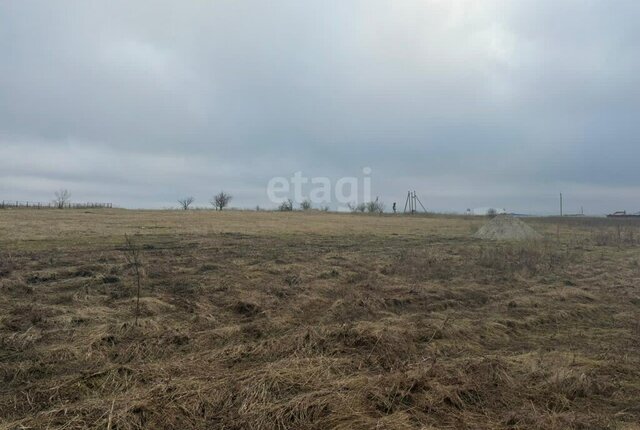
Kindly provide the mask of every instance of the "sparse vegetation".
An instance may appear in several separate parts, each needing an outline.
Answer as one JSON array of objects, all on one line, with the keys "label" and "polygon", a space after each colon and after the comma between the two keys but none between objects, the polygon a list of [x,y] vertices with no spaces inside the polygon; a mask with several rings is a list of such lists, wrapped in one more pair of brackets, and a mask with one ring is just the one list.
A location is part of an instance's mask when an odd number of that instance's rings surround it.
[{"label": "sparse vegetation", "polygon": [[592,234],[593,242],[599,246],[611,246],[634,245],[640,244],[640,228],[632,225],[625,225],[619,222],[615,225],[606,227],[595,228]]},{"label": "sparse vegetation", "polygon": [[349,209],[352,213],[364,213],[367,209],[367,204],[365,203],[361,203],[357,204],[353,203],[348,203],[348,205],[347,205]]},{"label": "sparse vegetation", "polygon": [[300,209],[304,211],[310,210],[312,208],[312,204],[311,200],[307,200],[309,199],[302,201],[300,204]]},{"label": "sparse vegetation", "polygon": [[[640,222],[591,219],[526,219],[545,239],[534,242],[484,242],[470,237],[487,219],[439,216],[386,217],[318,212],[282,214],[275,211],[222,211],[215,218],[203,211],[191,211],[188,225],[176,211],[51,211],[5,211],[0,219],[0,428],[210,429],[325,429],[407,429],[450,428],[489,429],[631,429],[640,419],[640,343],[638,276],[640,272],[638,233]],[[138,285],[129,243],[145,261]],[[138,322],[133,325],[132,312],[138,302]]]},{"label": "sparse vegetation", "polygon": [[347,206],[352,213],[364,213],[366,212],[371,213],[375,213],[380,214],[384,212],[385,206],[381,201],[375,200],[376,201],[365,202],[357,204],[353,203],[346,204]]},{"label": "sparse vegetation", "polygon": [[384,203],[381,202],[376,199],[377,200],[369,202],[366,204],[366,208],[367,212],[372,213],[378,213],[380,214],[384,212],[385,207]]}]

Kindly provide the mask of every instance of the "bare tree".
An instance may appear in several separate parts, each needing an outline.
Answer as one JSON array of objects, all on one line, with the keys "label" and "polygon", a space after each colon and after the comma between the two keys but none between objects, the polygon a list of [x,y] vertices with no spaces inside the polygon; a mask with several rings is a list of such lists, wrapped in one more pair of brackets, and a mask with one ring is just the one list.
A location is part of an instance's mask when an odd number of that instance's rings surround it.
[{"label": "bare tree", "polygon": [[142,263],[140,255],[140,249],[126,233],[125,236],[125,257],[129,266],[133,268],[136,279],[136,300],[135,319],[135,323],[137,326],[139,315],[139,310],[141,287],[142,267]]},{"label": "bare tree", "polygon": [[226,193],[222,190],[221,192],[214,196],[210,202],[216,209],[222,211],[229,203],[232,199],[231,195]]},{"label": "bare tree", "polygon": [[179,204],[180,204],[182,209],[184,210],[188,210],[190,206],[195,200],[193,197],[189,196],[184,198],[178,199]]},{"label": "bare tree", "polygon": [[70,201],[71,195],[68,190],[64,189],[59,189],[61,190],[54,192],[55,196],[54,203],[57,208],[62,209],[63,209],[65,205]]},{"label": "bare tree", "polygon": [[312,208],[312,204],[311,200],[307,199],[300,203],[300,209],[304,211],[310,210]]}]

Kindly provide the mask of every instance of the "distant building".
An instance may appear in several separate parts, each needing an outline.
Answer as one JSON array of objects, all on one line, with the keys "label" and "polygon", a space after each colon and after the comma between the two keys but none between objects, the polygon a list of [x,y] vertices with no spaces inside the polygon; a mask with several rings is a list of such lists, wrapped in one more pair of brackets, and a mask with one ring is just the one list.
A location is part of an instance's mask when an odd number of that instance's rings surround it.
[{"label": "distant building", "polygon": [[640,218],[640,212],[628,214],[626,211],[618,211],[611,214],[607,215],[607,217],[612,218]]},{"label": "distant building", "polygon": [[489,214],[490,212],[495,211],[495,214],[507,214],[506,209],[502,208],[502,209],[487,207],[483,207],[479,208],[476,208],[468,210],[473,215],[485,216]]}]

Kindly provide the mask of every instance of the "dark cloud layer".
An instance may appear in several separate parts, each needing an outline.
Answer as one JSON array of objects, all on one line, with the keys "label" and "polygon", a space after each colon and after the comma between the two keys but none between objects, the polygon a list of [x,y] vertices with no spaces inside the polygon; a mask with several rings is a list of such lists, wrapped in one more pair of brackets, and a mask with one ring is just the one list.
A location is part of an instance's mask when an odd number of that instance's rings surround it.
[{"label": "dark cloud layer", "polygon": [[418,190],[431,209],[461,211],[468,207],[497,206],[513,210],[546,213],[556,210],[558,192],[564,191],[572,211],[584,206],[592,214],[618,209],[640,210],[640,145],[638,141],[640,110],[640,3],[633,1],[344,1],[139,1],[7,1],[0,3],[0,199],[47,200],[60,186],[70,189],[77,200],[107,200],[126,207],[172,207],[178,195],[193,194],[201,204],[222,187],[236,195],[235,206],[269,205],[265,190],[268,179],[300,171],[309,176],[357,176],[366,165],[373,169],[374,193],[386,201],[401,200],[409,187]]}]

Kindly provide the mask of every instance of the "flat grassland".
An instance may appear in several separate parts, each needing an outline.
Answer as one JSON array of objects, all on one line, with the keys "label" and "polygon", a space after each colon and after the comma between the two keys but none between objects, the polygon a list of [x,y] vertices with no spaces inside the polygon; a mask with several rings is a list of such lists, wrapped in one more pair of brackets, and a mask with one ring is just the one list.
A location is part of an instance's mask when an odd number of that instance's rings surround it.
[{"label": "flat grassland", "polygon": [[[493,429],[639,429],[640,415],[640,222],[602,219],[531,219],[527,222],[546,237],[538,243],[493,243],[470,238],[486,218],[258,212],[82,210],[0,210],[0,429],[438,429],[442,428]],[[135,325],[136,279],[126,257],[125,232],[139,248],[144,267],[139,321]]]}]

